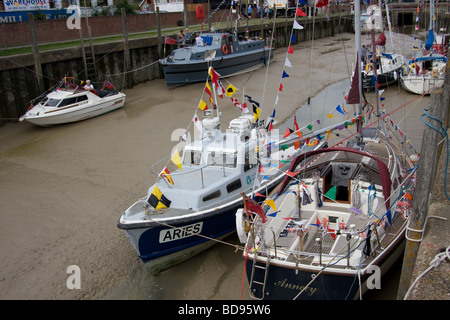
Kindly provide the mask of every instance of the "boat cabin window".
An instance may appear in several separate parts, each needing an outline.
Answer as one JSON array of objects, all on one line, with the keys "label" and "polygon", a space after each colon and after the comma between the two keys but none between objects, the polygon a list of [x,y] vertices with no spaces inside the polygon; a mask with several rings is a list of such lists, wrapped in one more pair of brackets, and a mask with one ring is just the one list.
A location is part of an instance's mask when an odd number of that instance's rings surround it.
[{"label": "boat cabin window", "polygon": [[59,103],[62,100],[58,99],[54,99],[50,98],[51,99],[47,99],[44,103],[44,101],[41,103],[46,105],[44,106],[56,107]]},{"label": "boat cabin window", "polygon": [[230,193],[241,188],[242,187],[241,180],[239,179],[236,180],[227,185],[227,192]]},{"label": "boat cabin window", "polygon": [[323,183],[324,197],[324,201],[334,201],[344,203],[350,203],[351,195],[350,196],[351,180],[356,172],[357,164],[355,163],[333,162],[327,167],[323,176]]},{"label": "boat cabin window", "polygon": [[201,151],[197,150],[185,150],[184,153],[183,163],[187,165],[199,165],[201,162]]},{"label": "boat cabin window", "polygon": [[203,199],[202,199],[204,202],[212,200],[221,196],[221,194],[220,190],[216,190],[218,191],[215,191],[203,197]]},{"label": "boat cabin window", "polygon": [[88,97],[86,95],[82,95],[77,97],[77,102],[79,102],[83,101],[88,100]]},{"label": "boat cabin window", "polygon": [[231,168],[235,168],[237,165],[237,157],[236,153],[228,152],[214,151],[212,151],[208,153],[207,160],[207,165],[210,166],[215,166]]},{"label": "boat cabin window", "polygon": [[63,99],[59,105],[58,104],[58,108],[59,108],[73,104],[77,102],[77,98],[75,97],[70,97],[72,98],[67,98]]}]

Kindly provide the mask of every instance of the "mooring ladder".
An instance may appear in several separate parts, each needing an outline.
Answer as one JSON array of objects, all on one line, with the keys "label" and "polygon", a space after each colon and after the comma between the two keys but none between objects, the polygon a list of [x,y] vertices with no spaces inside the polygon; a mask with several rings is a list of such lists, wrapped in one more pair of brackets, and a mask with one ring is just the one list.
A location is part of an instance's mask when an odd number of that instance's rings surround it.
[{"label": "mooring ladder", "polygon": [[[255,253],[253,260],[252,270],[249,288],[250,286],[250,296],[255,299],[260,300],[262,300],[266,294],[265,290],[266,288],[266,284],[268,273],[270,262],[270,257],[269,255],[266,259],[266,263],[262,265],[258,263],[258,253]],[[255,277],[255,269],[265,270],[264,271],[264,277],[262,281],[256,280]],[[262,286],[261,295],[259,297],[255,295],[256,292],[255,285]]]}]

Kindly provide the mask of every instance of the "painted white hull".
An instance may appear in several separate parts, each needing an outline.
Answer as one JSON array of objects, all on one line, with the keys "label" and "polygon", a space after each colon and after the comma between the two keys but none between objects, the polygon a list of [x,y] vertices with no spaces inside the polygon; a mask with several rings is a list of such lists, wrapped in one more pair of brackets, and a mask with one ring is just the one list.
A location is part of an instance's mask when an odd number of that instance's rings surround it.
[{"label": "painted white hull", "polygon": [[75,122],[87,119],[104,114],[124,106],[126,95],[120,92],[119,94],[109,97],[102,98],[102,100],[87,104],[67,108],[63,108],[60,110],[56,110],[46,111],[45,108],[38,107],[29,110],[25,115],[20,118],[20,121],[26,120],[27,121],[40,126],[49,126],[59,124]]},{"label": "painted white hull", "polygon": [[401,77],[401,81],[403,88],[412,93],[419,94],[430,94],[433,89],[437,88],[442,87],[444,81],[444,77],[435,78],[430,75],[425,77],[421,76],[415,76]]}]

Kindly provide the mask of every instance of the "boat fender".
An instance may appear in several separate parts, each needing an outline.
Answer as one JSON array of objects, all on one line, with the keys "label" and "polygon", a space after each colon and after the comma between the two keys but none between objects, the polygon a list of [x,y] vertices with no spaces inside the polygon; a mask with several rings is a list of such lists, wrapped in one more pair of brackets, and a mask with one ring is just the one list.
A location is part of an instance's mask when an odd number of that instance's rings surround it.
[{"label": "boat fender", "polygon": [[228,53],[228,47],[225,45],[223,45],[222,48],[223,54],[227,55]]},{"label": "boat fender", "polygon": [[245,244],[247,241],[247,234],[244,228],[245,221],[244,220],[244,210],[243,208],[239,208],[236,212],[236,228],[239,239],[241,243]]}]

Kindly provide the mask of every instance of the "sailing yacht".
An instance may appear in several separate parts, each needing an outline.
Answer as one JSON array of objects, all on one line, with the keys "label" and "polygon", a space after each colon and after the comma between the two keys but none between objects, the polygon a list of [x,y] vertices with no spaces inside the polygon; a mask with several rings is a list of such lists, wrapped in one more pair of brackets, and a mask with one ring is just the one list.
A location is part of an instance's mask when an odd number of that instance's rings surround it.
[{"label": "sailing yacht", "polygon": [[[304,153],[295,158],[281,183],[265,198],[261,205],[245,199],[243,207],[236,212],[236,222],[238,235],[245,248],[243,255],[250,296],[255,299],[323,300],[328,299],[340,300],[361,298],[364,292],[377,286],[380,278],[402,254],[415,183],[415,176],[417,155],[413,149],[406,150],[400,147],[404,143],[395,143],[397,126],[386,112],[377,112],[377,120],[363,127],[364,120],[376,109],[368,105],[371,110],[362,114],[360,65],[356,64],[351,87],[348,95],[347,104],[358,104],[358,114],[346,123],[348,131],[352,127],[352,135],[335,146]],[[339,132],[340,123],[330,128],[326,132]],[[360,48],[359,31],[356,35],[356,48]],[[359,13],[358,1],[355,12]],[[356,62],[361,58],[358,52]]]}]

